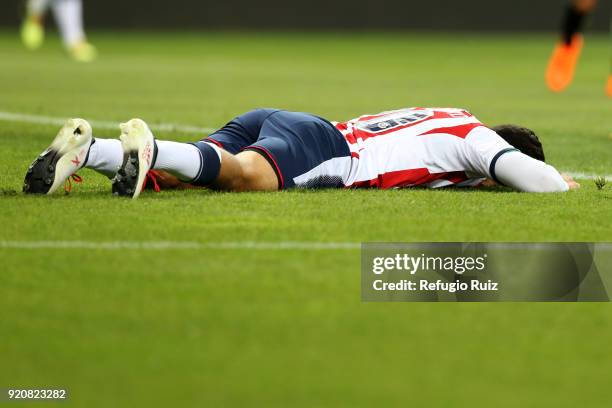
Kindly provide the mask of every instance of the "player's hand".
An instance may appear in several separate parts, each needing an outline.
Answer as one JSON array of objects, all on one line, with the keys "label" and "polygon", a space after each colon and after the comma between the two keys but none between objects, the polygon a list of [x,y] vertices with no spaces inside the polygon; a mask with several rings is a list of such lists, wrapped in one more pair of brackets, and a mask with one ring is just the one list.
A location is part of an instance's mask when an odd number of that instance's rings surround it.
[{"label": "player's hand", "polygon": [[573,179],[570,175],[563,173],[561,173],[561,175],[564,180],[568,185],[570,190],[580,188],[580,184],[573,180]]},{"label": "player's hand", "polygon": [[489,188],[497,186],[497,184],[494,180],[487,178],[486,179],[481,182],[481,183],[476,186],[479,188]]}]

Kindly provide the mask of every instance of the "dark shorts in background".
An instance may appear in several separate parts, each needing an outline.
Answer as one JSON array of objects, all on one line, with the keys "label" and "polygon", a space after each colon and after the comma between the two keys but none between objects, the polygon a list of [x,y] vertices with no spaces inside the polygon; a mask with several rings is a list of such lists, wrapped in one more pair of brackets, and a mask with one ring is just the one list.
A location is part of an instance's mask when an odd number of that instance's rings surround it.
[{"label": "dark shorts in background", "polygon": [[[301,178],[299,186],[310,187],[343,187],[341,177],[331,177],[325,174],[327,166],[323,164],[337,158],[346,157],[350,158],[350,151],[347,143],[341,133],[328,121],[311,114],[271,109],[257,109],[236,118],[204,140],[216,144],[234,155],[245,150],[253,150],[263,155],[272,165],[278,176],[280,189],[296,187],[295,179],[310,172],[313,180]],[[320,172],[311,170],[321,168]]]}]

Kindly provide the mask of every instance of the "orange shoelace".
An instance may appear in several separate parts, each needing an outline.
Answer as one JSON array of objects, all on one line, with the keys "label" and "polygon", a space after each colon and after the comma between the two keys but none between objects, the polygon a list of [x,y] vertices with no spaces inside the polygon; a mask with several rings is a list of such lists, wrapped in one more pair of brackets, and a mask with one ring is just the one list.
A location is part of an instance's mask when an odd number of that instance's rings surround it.
[{"label": "orange shoelace", "polygon": [[72,174],[66,181],[64,185],[64,190],[67,194],[71,192],[73,188],[72,181],[73,181],[78,184],[82,182],[83,181],[82,177],[76,174]]},{"label": "orange shoelace", "polygon": [[160,192],[160,188],[157,182],[157,174],[158,173],[153,170],[149,170],[145,178],[143,185],[144,190],[149,180],[152,182],[154,191],[156,192]]},{"label": "orange shoelace", "polygon": [[[64,185],[64,191],[69,194],[73,188],[73,181],[77,184],[82,183],[83,178],[77,174],[72,174],[66,181]],[[149,181],[153,184],[153,188],[155,192],[160,192],[161,190],[157,182],[156,171],[150,170],[147,174],[143,186],[143,190]]]}]

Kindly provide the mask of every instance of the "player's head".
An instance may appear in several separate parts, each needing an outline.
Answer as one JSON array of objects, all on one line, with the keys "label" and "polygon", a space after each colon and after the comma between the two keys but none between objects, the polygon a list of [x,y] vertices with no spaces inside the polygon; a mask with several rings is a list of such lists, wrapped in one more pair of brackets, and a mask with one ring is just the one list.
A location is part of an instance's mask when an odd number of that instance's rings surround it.
[{"label": "player's head", "polygon": [[523,153],[533,158],[544,162],[545,158],[542,145],[535,133],[531,130],[517,125],[505,124],[506,125],[501,125],[490,128],[495,132],[512,146],[516,148]]}]

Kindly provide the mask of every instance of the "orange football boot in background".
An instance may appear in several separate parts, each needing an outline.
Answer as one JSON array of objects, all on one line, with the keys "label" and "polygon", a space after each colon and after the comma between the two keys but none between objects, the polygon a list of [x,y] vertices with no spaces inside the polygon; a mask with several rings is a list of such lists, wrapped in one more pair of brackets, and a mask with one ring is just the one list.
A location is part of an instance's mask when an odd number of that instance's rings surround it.
[{"label": "orange football boot in background", "polygon": [[611,73],[608,77],[607,85],[606,90],[607,95],[610,97],[612,97],[612,75]]},{"label": "orange football boot in background", "polygon": [[575,34],[572,39],[569,45],[562,41],[556,45],[548,65],[545,76],[547,85],[553,92],[561,92],[572,82],[577,62],[583,47],[583,38],[581,34]]}]

